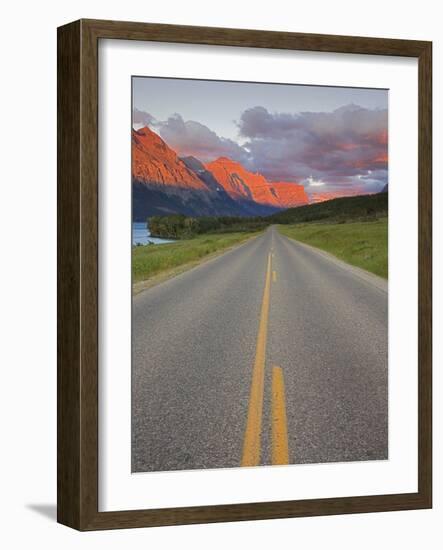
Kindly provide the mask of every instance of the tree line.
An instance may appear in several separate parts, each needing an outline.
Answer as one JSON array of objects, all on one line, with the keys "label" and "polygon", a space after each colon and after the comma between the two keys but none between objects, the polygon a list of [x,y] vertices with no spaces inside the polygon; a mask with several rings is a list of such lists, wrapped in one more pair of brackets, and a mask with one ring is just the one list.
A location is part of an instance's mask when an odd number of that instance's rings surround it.
[{"label": "tree line", "polygon": [[197,235],[207,233],[221,233],[251,231],[261,230],[269,224],[264,218],[248,218],[223,216],[191,217],[179,214],[164,216],[152,216],[147,220],[150,233],[154,237],[173,239],[182,239],[191,238]]}]

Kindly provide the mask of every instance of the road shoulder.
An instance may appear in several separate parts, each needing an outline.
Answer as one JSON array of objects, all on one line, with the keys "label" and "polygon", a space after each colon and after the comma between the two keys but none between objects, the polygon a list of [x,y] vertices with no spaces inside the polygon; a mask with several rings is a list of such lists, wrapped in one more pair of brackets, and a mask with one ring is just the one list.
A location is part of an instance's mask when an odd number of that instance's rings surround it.
[{"label": "road shoulder", "polygon": [[241,247],[261,235],[262,233],[258,235],[253,235],[245,240],[232,246],[223,249],[203,257],[162,272],[146,280],[136,282],[132,284],[132,295],[135,296],[149,289],[197,267],[207,263],[229,252]]},{"label": "road shoulder", "polygon": [[342,269],[351,273],[358,278],[369,284],[376,287],[379,290],[385,293],[388,293],[388,281],[376,275],[354,265],[347,263],[330,253],[287,236],[279,232],[282,237],[287,239],[325,259],[326,259]]}]

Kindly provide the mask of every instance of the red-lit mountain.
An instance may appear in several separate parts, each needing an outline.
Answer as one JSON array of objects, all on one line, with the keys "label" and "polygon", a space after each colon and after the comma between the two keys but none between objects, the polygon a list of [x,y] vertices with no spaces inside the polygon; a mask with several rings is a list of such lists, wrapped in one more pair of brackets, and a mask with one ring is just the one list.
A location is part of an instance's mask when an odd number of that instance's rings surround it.
[{"label": "red-lit mountain", "polygon": [[235,200],[249,200],[263,205],[280,208],[280,204],[271,187],[268,181],[260,174],[247,171],[240,163],[225,157],[221,157],[216,160],[206,164],[206,168],[213,174],[216,179],[228,194]]},{"label": "red-lit mountain", "polygon": [[229,199],[210,187],[191,169],[177,155],[157,134],[145,126],[139,130],[132,130],[132,170],[133,192],[133,220],[138,221],[144,221],[148,217],[154,215],[168,215],[178,213],[189,215],[237,215],[235,208],[235,203],[231,204]]},{"label": "red-lit mountain", "polygon": [[276,195],[281,208],[290,208],[305,205],[309,203],[309,199],[303,186],[299,184],[291,182],[271,182],[271,188]]},{"label": "red-lit mountain", "polygon": [[197,216],[206,215],[252,216],[270,214],[279,210],[309,203],[303,186],[293,183],[270,183],[261,174],[249,172],[241,164],[226,157],[222,157],[205,165],[193,157],[180,158],[155,132],[146,127],[132,132],[133,220],[145,220],[148,216],[178,213]]},{"label": "red-lit mountain", "polygon": [[191,171],[177,155],[158,135],[148,128],[146,126],[138,131],[132,130],[132,179],[140,183],[145,183],[158,186],[172,186],[185,189],[207,190],[205,184]]}]

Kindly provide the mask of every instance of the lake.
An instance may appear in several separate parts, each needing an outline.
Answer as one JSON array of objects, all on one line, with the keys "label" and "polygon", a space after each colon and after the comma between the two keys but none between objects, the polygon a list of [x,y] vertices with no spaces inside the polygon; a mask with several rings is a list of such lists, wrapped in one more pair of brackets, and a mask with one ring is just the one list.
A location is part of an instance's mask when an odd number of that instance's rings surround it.
[{"label": "lake", "polygon": [[155,244],[160,244],[169,243],[175,241],[170,240],[152,237],[151,238],[150,233],[145,222],[133,222],[132,227],[132,244],[135,245],[139,244],[146,245],[150,243]]}]

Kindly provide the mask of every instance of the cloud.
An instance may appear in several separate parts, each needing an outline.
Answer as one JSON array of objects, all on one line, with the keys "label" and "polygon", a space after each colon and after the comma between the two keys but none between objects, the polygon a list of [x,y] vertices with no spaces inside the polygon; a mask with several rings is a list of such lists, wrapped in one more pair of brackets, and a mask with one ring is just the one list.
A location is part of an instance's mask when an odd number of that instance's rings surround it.
[{"label": "cloud", "polygon": [[388,141],[388,117],[387,110],[371,110],[352,104],[331,112],[271,113],[261,105],[245,110],[242,114],[238,123],[240,136],[246,140],[245,146],[250,152],[254,168],[272,180],[303,180],[307,182],[309,178],[322,181],[333,189],[354,184],[358,182],[364,184],[368,190],[377,190],[387,181]]},{"label": "cloud", "polygon": [[137,129],[144,126],[148,126],[155,130],[179,156],[194,156],[204,162],[211,161],[223,155],[248,165],[250,155],[247,150],[231,139],[224,138],[219,136],[213,131],[203,124],[196,121],[185,121],[181,115],[177,113],[173,114],[165,121],[158,120],[153,116],[150,113],[134,108],[133,113],[133,127]]},{"label": "cloud", "polygon": [[181,115],[176,113],[163,122],[156,122],[156,127],[162,138],[181,156],[195,156],[200,160],[204,162],[210,161],[221,156],[226,156],[243,163],[247,164],[249,159],[249,153],[235,141],[221,137],[204,125],[195,121],[184,121]]},{"label": "cloud", "polygon": [[324,186],[325,184],[325,182],[323,180],[319,179],[315,179],[311,176],[310,176],[303,181],[303,185],[305,185],[305,187],[317,187]]},{"label": "cloud", "polygon": [[140,110],[134,107],[133,112],[133,117],[132,124],[133,122],[133,127],[137,129],[141,127],[148,126],[152,125],[156,119],[151,114]]}]

